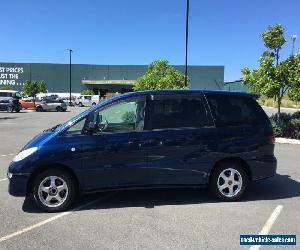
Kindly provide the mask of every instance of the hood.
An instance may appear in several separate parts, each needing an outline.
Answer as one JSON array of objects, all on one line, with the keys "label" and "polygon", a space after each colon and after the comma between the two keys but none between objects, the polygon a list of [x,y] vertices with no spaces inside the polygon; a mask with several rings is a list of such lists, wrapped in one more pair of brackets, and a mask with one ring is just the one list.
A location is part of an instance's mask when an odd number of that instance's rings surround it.
[{"label": "hood", "polygon": [[36,136],[24,146],[21,150],[21,151],[32,147],[41,147],[43,145],[55,136],[55,133],[50,131],[44,131]]}]

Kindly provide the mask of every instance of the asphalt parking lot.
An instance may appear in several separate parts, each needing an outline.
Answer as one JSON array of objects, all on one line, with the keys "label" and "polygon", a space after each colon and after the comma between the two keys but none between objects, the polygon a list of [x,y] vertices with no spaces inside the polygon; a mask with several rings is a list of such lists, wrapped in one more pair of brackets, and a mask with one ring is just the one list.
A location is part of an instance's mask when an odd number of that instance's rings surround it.
[{"label": "asphalt parking lot", "polygon": [[[40,113],[23,111],[19,114],[0,112],[0,245],[0,249],[231,249],[250,248],[239,246],[239,234],[259,234],[263,229],[272,234],[295,234],[300,238],[300,145],[276,144],[276,154],[278,161],[278,174],[274,178],[258,182],[251,183],[248,193],[242,201],[232,203],[216,202],[205,190],[189,189],[155,190],[121,191],[88,195],[79,198],[74,210],[68,212],[56,214],[48,214],[39,211],[30,199],[11,197],[7,192],[6,169],[13,157],[28,140],[41,131],[68,119],[83,110],[82,108],[71,108],[69,112],[50,112]],[[274,210],[278,212],[272,225],[265,225]],[[277,247],[261,247],[261,249],[289,249],[289,247]]]}]

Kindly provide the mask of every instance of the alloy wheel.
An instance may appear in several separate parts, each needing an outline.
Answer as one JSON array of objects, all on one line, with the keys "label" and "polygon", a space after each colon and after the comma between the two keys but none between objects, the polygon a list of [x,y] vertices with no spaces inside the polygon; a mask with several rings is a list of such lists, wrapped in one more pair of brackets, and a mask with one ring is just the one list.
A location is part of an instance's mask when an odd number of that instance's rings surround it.
[{"label": "alloy wheel", "polygon": [[68,186],[65,180],[57,176],[48,176],[39,184],[38,191],[38,195],[41,202],[44,205],[51,208],[61,206],[66,200],[68,196],[69,192]]},{"label": "alloy wheel", "polygon": [[238,170],[232,168],[228,168],[226,169],[225,169],[219,174],[217,184],[219,190],[222,195],[226,197],[233,197],[237,195],[240,192],[243,185],[243,181],[242,176]]}]

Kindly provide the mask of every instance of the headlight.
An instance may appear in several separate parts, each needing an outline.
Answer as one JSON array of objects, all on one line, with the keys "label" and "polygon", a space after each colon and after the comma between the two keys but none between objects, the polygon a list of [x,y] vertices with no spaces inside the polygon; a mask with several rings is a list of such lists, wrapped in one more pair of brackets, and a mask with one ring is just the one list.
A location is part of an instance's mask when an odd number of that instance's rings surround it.
[{"label": "headlight", "polygon": [[36,147],[31,147],[33,148],[29,148],[25,150],[24,150],[19,153],[14,157],[13,161],[16,162],[20,161],[32,154],[36,151],[37,151],[38,148]]}]

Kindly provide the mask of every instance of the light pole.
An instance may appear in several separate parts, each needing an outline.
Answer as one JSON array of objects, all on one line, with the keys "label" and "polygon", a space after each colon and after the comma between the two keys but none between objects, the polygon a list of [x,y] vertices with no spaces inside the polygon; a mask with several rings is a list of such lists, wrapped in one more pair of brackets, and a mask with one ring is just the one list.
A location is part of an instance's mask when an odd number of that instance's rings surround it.
[{"label": "light pole", "polygon": [[297,34],[296,36],[295,34],[291,36],[292,42],[292,56],[294,56],[294,54],[295,42],[297,38]]},{"label": "light pole", "polygon": [[188,56],[188,39],[189,23],[189,0],[186,0],[186,24],[185,41],[185,86],[187,86],[187,80],[188,70],[187,66]]},{"label": "light pole", "polygon": [[72,95],[72,80],[71,75],[72,71],[71,73],[72,59],[72,54],[73,50],[71,49],[67,49],[69,52],[69,104],[71,107],[72,103],[71,99]]}]

